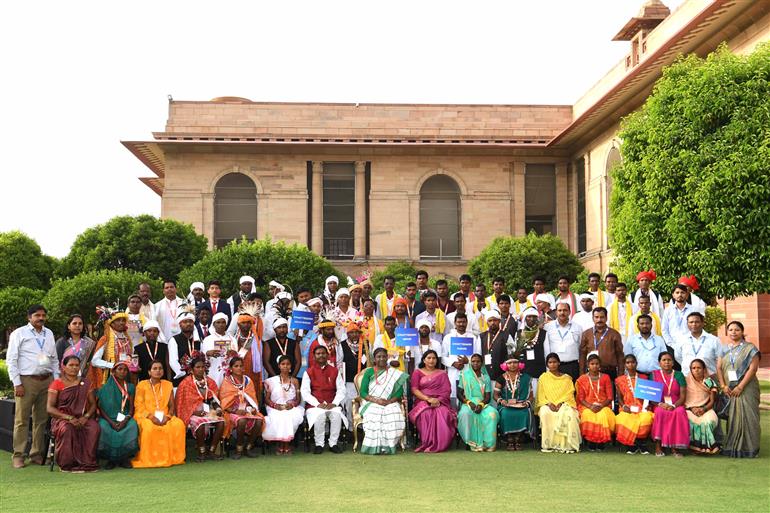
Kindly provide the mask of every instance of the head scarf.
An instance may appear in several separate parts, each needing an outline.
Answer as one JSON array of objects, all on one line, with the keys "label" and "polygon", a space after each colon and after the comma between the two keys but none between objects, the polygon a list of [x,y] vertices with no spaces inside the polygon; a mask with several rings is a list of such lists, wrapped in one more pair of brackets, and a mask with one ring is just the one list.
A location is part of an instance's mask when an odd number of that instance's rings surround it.
[{"label": "head scarf", "polygon": [[222,312],[218,312],[218,313],[214,315],[211,322],[213,323],[221,319],[225,320],[226,322],[228,319],[228,315]]},{"label": "head scarf", "polygon": [[655,270],[651,269],[647,271],[642,271],[638,273],[636,277],[636,281],[638,282],[645,278],[652,282],[656,279],[656,275]]},{"label": "head scarf", "polygon": [[691,288],[695,291],[699,290],[699,284],[694,274],[689,276],[682,276],[677,283],[687,286]]}]

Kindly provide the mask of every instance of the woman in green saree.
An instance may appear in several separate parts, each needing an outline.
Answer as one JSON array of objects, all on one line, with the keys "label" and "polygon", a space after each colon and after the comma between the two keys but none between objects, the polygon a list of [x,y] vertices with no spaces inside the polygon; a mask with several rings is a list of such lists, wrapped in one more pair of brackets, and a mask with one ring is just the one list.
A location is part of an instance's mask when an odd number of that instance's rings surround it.
[{"label": "woman in green saree", "polygon": [[457,391],[458,400],[462,405],[458,414],[458,431],[463,440],[470,449],[475,452],[492,451],[496,450],[498,414],[497,410],[489,405],[492,389],[492,385],[481,355],[475,353],[470,360],[470,365],[460,375]]},{"label": "woman in green saree", "polygon": [[524,433],[531,435],[532,423],[532,403],[534,399],[532,393],[530,375],[521,372],[522,366],[517,358],[510,358],[500,366],[504,372],[494,383],[494,396],[500,420],[501,434],[505,437],[507,450],[516,451],[521,449],[521,440]]},{"label": "woman in green saree", "polygon": [[138,427],[136,422],[133,418],[133,404],[135,392],[135,386],[128,381],[129,368],[126,361],[118,361],[112,368],[111,375],[107,381],[97,392],[98,408],[101,417],[99,423],[101,430],[98,447],[98,456],[107,460],[104,468],[108,470],[118,465],[124,468],[132,468],[131,460],[138,451]]},{"label": "woman in green saree", "polygon": [[723,455],[739,458],[751,458],[759,456],[760,422],[759,412],[760,392],[758,380],[756,376],[760,358],[759,352],[755,346],[744,339],[744,325],[737,321],[731,321],[727,327],[729,342],[726,351],[719,359],[717,365],[717,374],[722,392],[727,396],[729,401],[727,409],[728,418],[727,433],[722,449]]}]

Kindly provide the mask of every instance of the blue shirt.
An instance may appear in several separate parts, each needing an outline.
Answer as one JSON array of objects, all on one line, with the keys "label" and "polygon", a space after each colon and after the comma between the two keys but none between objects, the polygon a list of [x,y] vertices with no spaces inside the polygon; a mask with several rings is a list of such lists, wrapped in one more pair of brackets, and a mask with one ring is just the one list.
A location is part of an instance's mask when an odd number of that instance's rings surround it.
[{"label": "blue shirt", "polygon": [[689,333],[689,329],[687,323],[687,316],[692,313],[698,310],[691,305],[686,303],[684,308],[680,311],[675,305],[665,308],[661,321],[662,327],[662,336],[668,346],[675,347],[677,338],[686,337]]},{"label": "blue shirt", "polygon": [[691,362],[696,358],[704,361],[706,365],[706,377],[715,374],[717,369],[717,359],[723,355],[724,350],[720,340],[716,337],[704,331],[701,334],[697,339],[690,333],[677,339],[674,346],[677,360],[681,363],[682,371],[683,375],[689,375]]},{"label": "blue shirt", "polygon": [[652,333],[646,340],[641,334],[634,334],[627,340],[624,346],[624,351],[625,355],[632,354],[637,358],[637,368],[638,372],[648,374],[656,370],[660,370],[658,358],[661,352],[665,352],[667,350],[665,342],[662,337],[656,335]]}]

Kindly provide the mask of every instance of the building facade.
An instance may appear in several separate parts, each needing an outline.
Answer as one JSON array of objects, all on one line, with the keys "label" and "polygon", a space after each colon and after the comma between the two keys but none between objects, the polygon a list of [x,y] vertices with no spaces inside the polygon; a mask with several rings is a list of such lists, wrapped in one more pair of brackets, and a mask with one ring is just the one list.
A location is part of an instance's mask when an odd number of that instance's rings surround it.
[{"label": "building facade", "polygon": [[613,39],[629,46],[629,53],[573,105],[457,105],[266,103],[228,96],[206,101],[170,101],[166,128],[146,141],[122,141],[155,175],[141,180],[162,197],[162,216],[190,223],[216,247],[236,238],[271,238],[304,244],[351,272],[401,259],[416,262],[425,269],[455,275],[496,236],[535,233],[556,233],[590,270],[606,271],[612,257],[607,238],[608,200],[612,187],[611,170],[620,160],[619,123],[622,117],[640,107],[663,70],[681,54],[706,55],[724,41],[736,54],[750,53],[759,43],[770,40],[770,0],[688,0],[672,13],[659,0],[647,1]]}]

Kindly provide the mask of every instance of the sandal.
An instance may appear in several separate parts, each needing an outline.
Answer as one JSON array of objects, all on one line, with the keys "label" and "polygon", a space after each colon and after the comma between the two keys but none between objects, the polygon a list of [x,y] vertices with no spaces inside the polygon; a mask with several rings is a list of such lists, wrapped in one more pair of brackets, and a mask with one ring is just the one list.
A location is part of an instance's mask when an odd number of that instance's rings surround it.
[{"label": "sandal", "polygon": [[206,459],[206,452],[205,448],[200,448],[197,455],[195,460],[196,462],[201,463],[205,461]]}]

